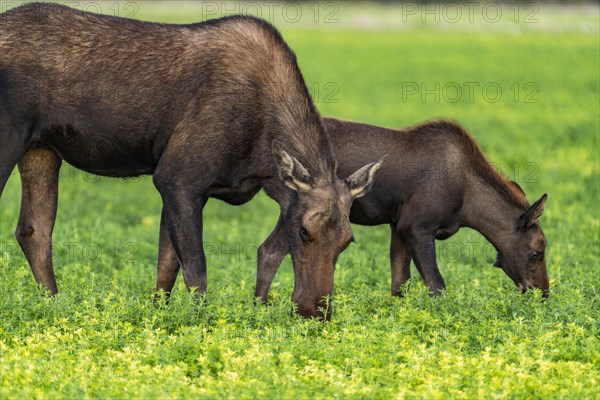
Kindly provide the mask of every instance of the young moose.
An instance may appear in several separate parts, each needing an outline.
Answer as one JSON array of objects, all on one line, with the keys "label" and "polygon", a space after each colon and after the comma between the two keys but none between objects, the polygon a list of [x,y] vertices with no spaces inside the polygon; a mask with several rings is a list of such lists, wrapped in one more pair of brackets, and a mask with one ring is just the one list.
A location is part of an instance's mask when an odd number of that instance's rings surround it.
[{"label": "young moose", "polygon": [[[0,15],[0,195],[16,163],[22,179],[22,203],[16,236],[37,281],[54,294],[57,290],[51,256],[51,237],[56,214],[59,169],[63,160],[81,169],[104,176],[123,177],[151,174],[163,201],[156,290],[171,291],[180,265],[187,288],[206,291],[206,262],[202,241],[202,209],[211,196],[235,205],[248,201],[262,188],[281,205],[281,238],[292,255],[296,278],[293,298],[303,316],[321,316],[322,297],[332,294],[334,267],[339,254],[353,238],[348,218],[353,199],[366,193],[382,163],[369,163],[345,180],[338,179],[331,145],[291,51],[275,28],[263,20],[247,17],[231,17],[190,25],[170,25],[144,22],[80,12],[57,4],[28,4]],[[312,242],[307,244],[305,236],[310,234]]]},{"label": "young moose", "polygon": [[[473,138],[458,124],[442,120],[430,122],[400,131],[363,124],[324,118],[324,122],[336,152],[340,173],[344,174],[369,159],[386,152],[390,156],[370,192],[353,203],[350,216],[351,222],[363,225],[389,224],[391,228],[391,290],[393,295],[400,295],[401,285],[410,279],[410,259],[414,260],[415,265],[432,294],[437,294],[446,287],[436,262],[434,239],[446,239],[465,226],[480,231],[498,250],[496,266],[501,268],[523,292],[529,288],[541,288],[544,297],[548,296],[549,286],[545,256],[546,240],[538,219],[542,214],[547,198],[545,194],[531,206],[517,183],[506,180],[488,162]],[[266,301],[270,285],[287,249],[276,229],[259,248],[256,296]]]}]

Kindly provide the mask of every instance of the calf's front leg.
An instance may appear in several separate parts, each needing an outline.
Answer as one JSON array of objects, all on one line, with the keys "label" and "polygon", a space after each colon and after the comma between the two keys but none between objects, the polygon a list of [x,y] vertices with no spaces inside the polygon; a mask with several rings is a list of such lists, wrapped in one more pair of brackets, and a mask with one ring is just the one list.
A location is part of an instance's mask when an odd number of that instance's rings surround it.
[{"label": "calf's front leg", "polygon": [[257,254],[257,276],[256,283],[255,298],[259,298],[264,304],[267,300],[269,290],[275,275],[284,257],[289,251],[288,243],[285,230],[283,224],[283,217],[281,214],[274,229],[263,243],[259,247]]},{"label": "calf's front leg", "polygon": [[436,258],[434,236],[433,232],[411,228],[406,230],[406,237],[411,255],[420,274],[429,290],[431,295],[439,295],[445,288],[445,283],[437,265]]}]

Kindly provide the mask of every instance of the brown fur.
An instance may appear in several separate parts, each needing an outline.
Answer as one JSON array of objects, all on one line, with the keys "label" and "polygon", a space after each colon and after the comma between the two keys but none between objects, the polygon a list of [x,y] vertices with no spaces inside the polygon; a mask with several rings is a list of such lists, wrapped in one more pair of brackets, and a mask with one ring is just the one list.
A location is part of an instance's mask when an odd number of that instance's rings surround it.
[{"label": "brown fur", "polygon": [[[343,174],[370,158],[386,153],[389,157],[371,191],[353,203],[350,216],[351,222],[364,225],[390,224],[391,230],[390,254],[392,275],[391,294],[398,295],[402,286],[410,277],[410,264],[411,258],[432,294],[437,294],[446,286],[437,266],[434,239],[447,239],[462,227],[470,227],[482,233],[499,250],[496,265],[504,270],[520,289],[541,288],[547,296],[549,285],[545,259],[546,240],[538,220],[544,209],[546,195],[530,206],[524,194],[516,183],[509,181],[493,168],[471,135],[459,124],[445,120],[432,121],[402,130],[395,130],[364,124],[325,118],[324,122],[332,141],[337,156],[339,172]],[[266,298],[270,283],[278,267],[274,262],[283,257],[273,244],[273,235],[261,247],[266,250],[260,255],[257,282],[257,295]]]},{"label": "brown fur", "polygon": [[[14,165],[20,163],[24,194],[17,235],[37,281],[56,293],[51,256],[51,235],[56,209],[58,171],[62,160],[84,170],[101,175],[127,177],[150,173],[163,201],[157,287],[170,293],[180,264],[187,288],[206,291],[206,260],[202,244],[202,209],[211,196],[235,205],[247,202],[262,188],[280,204],[283,216],[281,224],[288,236],[283,238],[291,251],[297,279],[293,296],[303,316],[324,316],[317,308],[333,289],[333,266],[348,239],[349,223],[346,218],[323,219],[334,223],[320,225],[312,231],[319,248],[297,241],[303,218],[317,209],[330,216],[348,215],[356,185],[370,188],[375,163],[346,182],[338,179],[330,141],[300,73],[295,56],[272,25],[257,18],[237,16],[188,25],[157,24],[82,12],[59,5],[31,3],[0,14],[0,196]],[[48,198],[47,204],[37,204],[40,197]],[[22,172],[35,169],[34,175]]]},{"label": "brown fur", "polygon": [[505,199],[524,209],[528,207],[528,202],[523,192],[515,186],[515,182],[509,181],[505,176],[501,174],[492,166],[476,141],[466,129],[456,122],[444,119],[429,121],[402,131],[407,135],[423,136],[418,139],[423,140],[425,145],[431,138],[430,136],[432,131],[439,131],[441,136],[448,135],[456,136],[457,141],[462,147],[462,152],[466,158],[470,161],[470,166],[471,172],[476,174],[487,182]]}]

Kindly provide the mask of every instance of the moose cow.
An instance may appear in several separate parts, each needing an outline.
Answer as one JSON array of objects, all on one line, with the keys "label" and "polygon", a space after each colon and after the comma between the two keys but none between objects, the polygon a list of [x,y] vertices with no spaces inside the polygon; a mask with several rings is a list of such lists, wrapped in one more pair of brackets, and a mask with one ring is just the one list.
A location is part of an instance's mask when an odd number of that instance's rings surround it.
[{"label": "moose cow", "polygon": [[[432,295],[439,294],[446,286],[437,266],[434,239],[447,239],[461,227],[470,227],[480,232],[498,251],[495,265],[503,270],[523,292],[530,288],[541,288],[544,297],[548,297],[549,287],[545,255],[546,239],[539,222],[547,199],[546,193],[530,206],[520,186],[502,176],[491,166],[475,141],[465,129],[456,123],[444,120],[436,120],[399,131],[365,124],[323,118],[337,156],[339,171],[342,175],[374,156],[389,153],[389,158],[369,193],[352,204],[350,222],[362,225],[390,224],[391,230],[391,295],[401,295],[402,285],[409,280],[411,258]],[[259,248],[256,296],[266,301],[271,282],[283,258],[288,252],[285,242],[276,228]]]},{"label": "moose cow", "polygon": [[286,250],[292,253],[296,281],[292,298],[303,316],[330,317],[319,310],[328,305],[321,299],[332,294],[334,269],[338,256],[353,238],[348,216],[353,199],[367,193],[383,161],[368,163],[344,180],[338,179],[332,147],[292,52],[272,25],[258,18],[235,16],[189,25],[158,24],[87,13],[56,4],[29,3],[0,15],[0,195],[17,162],[22,181],[22,201],[16,236],[37,281],[53,294],[57,291],[51,256],[51,238],[57,209],[58,175],[62,160],[88,172],[110,177],[131,177],[150,173],[163,201],[160,227],[157,290],[171,291],[180,265],[187,288],[202,293],[206,290],[206,261],[202,241],[202,209],[211,196],[235,205],[246,203],[262,188],[282,207],[279,228]]}]

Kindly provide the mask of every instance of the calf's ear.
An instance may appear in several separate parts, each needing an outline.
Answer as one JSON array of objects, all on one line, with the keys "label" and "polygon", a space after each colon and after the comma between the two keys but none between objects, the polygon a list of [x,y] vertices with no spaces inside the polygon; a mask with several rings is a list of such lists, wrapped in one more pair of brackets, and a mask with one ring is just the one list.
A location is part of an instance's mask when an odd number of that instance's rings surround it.
[{"label": "calf's ear", "polygon": [[498,268],[502,268],[503,260],[503,258],[500,252],[497,252],[497,255],[496,260],[493,265]]},{"label": "calf's ear", "polygon": [[364,196],[369,191],[373,184],[377,175],[384,164],[388,156],[386,154],[377,161],[364,166],[355,172],[345,180],[352,198],[358,198]]},{"label": "calf's ear", "polygon": [[526,228],[530,227],[533,223],[535,221],[543,214],[544,209],[547,199],[547,194],[544,194],[541,198],[532,205],[523,213],[519,219],[519,228]]},{"label": "calf's ear", "polygon": [[272,145],[272,152],[277,173],[279,177],[284,183],[288,187],[296,191],[308,191],[312,187],[310,175],[304,166],[294,157],[284,150],[284,146],[279,140],[273,140]]}]

